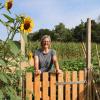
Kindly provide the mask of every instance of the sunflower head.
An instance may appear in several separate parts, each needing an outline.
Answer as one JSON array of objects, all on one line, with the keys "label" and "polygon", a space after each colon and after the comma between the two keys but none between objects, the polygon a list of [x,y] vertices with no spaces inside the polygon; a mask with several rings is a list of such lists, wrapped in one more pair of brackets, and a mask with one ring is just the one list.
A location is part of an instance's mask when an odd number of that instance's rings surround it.
[{"label": "sunflower head", "polygon": [[5,7],[8,11],[9,10],[12,8],[13,4],[13,0],[6,0]]},{"label": "sunflower head", "polygon": [[30,51],[28,55],[29,60],[33,58],[33,53]]},{"label": "sunflower head", "polygon": [[20,30],[24,32],[22,33],[29,33],[33,30],[32,29],[34,26],[33,20],[29,17],[25,17],[27,18],[24,18],[23,22],[20,27]]}]

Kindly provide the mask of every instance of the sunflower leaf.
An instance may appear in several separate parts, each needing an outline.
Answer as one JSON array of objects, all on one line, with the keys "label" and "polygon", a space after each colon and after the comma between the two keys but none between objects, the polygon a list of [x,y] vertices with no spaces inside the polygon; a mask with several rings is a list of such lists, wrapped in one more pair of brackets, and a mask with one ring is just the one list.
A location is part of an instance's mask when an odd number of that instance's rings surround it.
[{"label": "sunflower leaf", "polygon": [[5,22],[0,19],[0,21],[4,26],[9,27],[11,28],[12,27],[8,24],[10,23]]},{"label": "sunflower leaf", "polygon": [[0,100],[2,100],[4,96],[2,91],[0,89]]},{"label": "sunflower leaf", "polygon": [[0,73],[0,80],[5,83],[8,83],[8,81],[4,73]]},{"label": "sunflower leaf", "polygon": [[4,14],[2,15],[10,21],[10,22],[14,22],[14,18],[11,17],[6,14]]},{"label": "sunflower leaf", "polygon": [[0,59],[0,65],[5,66],[6,66],[6,64],[4,60]]},{"label": "sunflower leaf", "polygon": [[0,21],[4,26],[8,26],[6,22],[5,22],[0,19]]},{"label": "sunflower leaf", "polygon": [[19,53],[19,50],[16,44],[14,44],[16,43],[10,40],[8,40],[8,44],[10,45],[10,49],[13,54],[16,55]]}]

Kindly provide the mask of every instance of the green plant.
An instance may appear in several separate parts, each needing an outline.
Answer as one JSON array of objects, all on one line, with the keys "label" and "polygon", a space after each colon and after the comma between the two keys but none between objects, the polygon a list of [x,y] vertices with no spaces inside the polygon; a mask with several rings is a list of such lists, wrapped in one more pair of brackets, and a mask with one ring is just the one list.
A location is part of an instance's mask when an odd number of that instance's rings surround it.
[{"label": "green plant", "polygon": [[[25,56],[21,54],[21,50],[20,49],[17,45],[13,40],[13,39],[15,35],[15,34],[20,33],[20,26],[22,22],[23,24],[23,21],[24,17],[22,16],[15,15],[15,17],[14,18],[7,14],[3,13],[2,16],[7,20],[1,19],[0,18],[0,23],[4,25],[5,26],[7,30],[7,35],[8,33],[6,40],[4,41],[0,41],[0,100],[3,100],[1,99],[6,98],[8,100],[21,100],[20,94],[22,86],[21,88],[19,81],[21,79],[22,75],[22,74],[26,71],[22,70],[20,63],[24,61],[28,61],[27,57],[25,57]],[[8,4],[8,6],[6,6],[9,14],[11,13],[10,10],[13,5],[12,4],[12,0],[9,0],[5,3],[11,3],[10,8]],[[4,4],[0,3],[0,10],[1,10],[5,7]],[[23,34],[24,38],[26,34]]]}]

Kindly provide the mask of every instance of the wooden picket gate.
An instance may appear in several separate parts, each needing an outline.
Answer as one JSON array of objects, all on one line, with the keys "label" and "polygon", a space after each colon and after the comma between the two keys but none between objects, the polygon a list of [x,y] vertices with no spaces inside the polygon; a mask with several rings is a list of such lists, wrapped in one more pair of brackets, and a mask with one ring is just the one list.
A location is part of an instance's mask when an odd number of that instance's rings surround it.
[{"label": "wooden picket gate", "polygon": [[[28,97],[29,99],[30,100],[87,100],[87,84],[85,71],[82,71],[82,70],[78,72],[76,71],[71,71],[73,72],[68,71],[64,73],[60,74],[57,75],[56,73],[52,73],[44,72],[43,74],[36,76],[33,77],[32,73],[26,73],[25,78],[26,78],[25,81],[25,89],[24,93],[27,95],[24,95],[24,99],[23,100]],[[94,95],[91,95],[93,99],[91,100],[96,100],[95,95],[95,93],[92,94]]]}]

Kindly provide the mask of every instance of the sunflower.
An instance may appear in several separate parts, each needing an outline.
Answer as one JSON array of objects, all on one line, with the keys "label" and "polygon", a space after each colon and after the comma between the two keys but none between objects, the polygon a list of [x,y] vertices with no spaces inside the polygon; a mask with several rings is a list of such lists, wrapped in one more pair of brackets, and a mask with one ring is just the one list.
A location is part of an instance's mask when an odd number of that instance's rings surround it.
[{"label": "sunflower", "polygon": [[13,4],[13,0],[6,0],[5,7],[8,11],[9,10],[11,9]]},{"label": "sunflower", "polygon": [[30,51],[28,55],[29,60],[31,60],[33,57],[33,53]]},{"label": "sunflower", "polygon": [[25,17],[27,18],[24,18],[23,22],[20,27],[20,30],[24,32],[25,33],[29,33],[33,30],[32,29],[34,26],[33,20],[29,17]]}]

